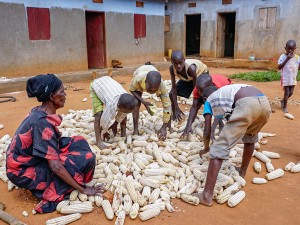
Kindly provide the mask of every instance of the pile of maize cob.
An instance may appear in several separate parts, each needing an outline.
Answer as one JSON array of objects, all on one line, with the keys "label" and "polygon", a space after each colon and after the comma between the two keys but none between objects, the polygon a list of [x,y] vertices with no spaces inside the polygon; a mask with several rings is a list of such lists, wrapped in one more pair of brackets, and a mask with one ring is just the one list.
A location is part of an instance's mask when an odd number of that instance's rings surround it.
[{"label": "pile of maize cob", "polygon": [[[109,202],[98,196],[87,196],[75,190],[70,194],[70,199],[62,202],[57,207],[57,211],[63,214],[75,214],[65,221],[70,221],[80,218],[79,213],[92,212],[94,203],[97,207],[102,207],[107,219],[111,220],[116,217],[116,224],[123,224],[127,214],[132,220],[138,217],[143,221],[158,216],[162,210],[167,209],[170,213],[175,211],[171,199],[179,198],[188,203],[194,205],[199,204],[199,199],[190,194],[202,192],[205,184],[209,161],[209,157],[206,153],[201,159],[198,152],[203,149],[203,119],[198,117],[192,125],[194,133],[189,135],[188,140],[181,140],[180,136],[185,127],[186,123],[178,124],[172,123],[173,132],[167,134],[167,140],[160,141],[156,133],[162,125],[162,111],[160,107],[156,116],[150,116],[146,111],[140,112],[139,127],[140,136],[133,135],[133,124],[132,117],[128,115],[127,130],[127,138],[115,137],[110,140],[106,149],[100,149],[94,145],[95,137],[93,124],[94,119],[91,115],[91,110],[69,110],[68,114],[63,116],[63,120],[59,128],[63,136],[71,136],[80,135],[86,138],[92,150],[96,156],[96,166],[93,180],[86,185],[94,186],[105,182],[105,188],[114,194],[113,201]],[[243,200],[246,192],[240,190],[247,183],[239,174],[235,167],[241,165],[243,152],[243,144],[238,144],[230,150],[229,159],[223,161],[214,190],[214,199],[220,204],[228,202],[228,206],[233,207]],[[278,153],[254,151],[254,156],[266,164],[269,172],[266,176],[267,180],[275,179],[283,175],[283,170],[279,169],[275,170],[271,163],[271,158],[279,158]],[[5,152],[11,140],[8,134],[0,139],[0,177],[3,181],[8,182],[5,172]],[[275,135],[267,133],[259,133],[259,139],[260,143],[266,137]],[[262,165],[256,161],[254,168],[259,174]],[[290,172],[295,166],[299,173],[299,164],[288,166]],[[255,183],[268,182],[265,180],[255,179]],[[256,143],[256,150],[261,146]],[[63,219],[58,219],[61,225]]]}]

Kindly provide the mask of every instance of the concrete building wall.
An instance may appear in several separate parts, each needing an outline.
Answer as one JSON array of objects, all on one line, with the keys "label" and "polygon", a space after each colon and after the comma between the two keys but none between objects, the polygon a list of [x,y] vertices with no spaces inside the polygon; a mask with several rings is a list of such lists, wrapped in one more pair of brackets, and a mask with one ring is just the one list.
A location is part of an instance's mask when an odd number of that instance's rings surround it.
[{"label": "concrete building wall", "polygon": [[[201,27],[200,50],[200,55],[210,57],[216,57],[217,48],[216,44],[217,40],[217,17],[218,13],[231,12],[236,12],[235,53],[233,58],[248,58],[250,54],[254,54],[259,58],[276,58],[284,51],[284,47],[287,40],[292,39],[296,40],[300,44],[300,28],[299,21],[300,17],[298,12],[300,9],[300,0],[270,0],[266,1],[258,0],[253,0],[249,1],[243,0],[232,0],[232,4],[222,5],[222,0],[195,0],[193,1],[172,1],[168,3],[168,9],[165,14],[171,16],[171,31],[165,34],[165,54],[168,48],[175,49],[180,49],[185,51],[185,15],[196,14],[201,14]],[[259,8],[265,8],[268,7],[277,7],[276,24],[276,28],[259,29]],[[197,2],[196,8],[188,8],[188,2]]]},{"label": "concrete building wall", "polygon": [[[85,10],[94,11],[105,12],[106,38],[106,53],[107,65],[109,68],[112,59],[118,59],[122,61],[124,65],[142,64],[148,61],[159,61],[163,60],[164,52],[164,2],[146,1],[143,8],[136,8],[134,0],[105,0],[103,4],[94,3],[90,0],[9,0],[0,0],[0,76],[4,76],[8,78],[33,75],[41,73],[54,73],[70,71],[88,70],[86,38]],[[28,23],[26,7],[50,8],[51,40],[41,40],[33,41],[29,40],[28,29]],[[146,14],[146,37],[140,39],[139,44],[135,45],[134,30],[134,13]]]}]

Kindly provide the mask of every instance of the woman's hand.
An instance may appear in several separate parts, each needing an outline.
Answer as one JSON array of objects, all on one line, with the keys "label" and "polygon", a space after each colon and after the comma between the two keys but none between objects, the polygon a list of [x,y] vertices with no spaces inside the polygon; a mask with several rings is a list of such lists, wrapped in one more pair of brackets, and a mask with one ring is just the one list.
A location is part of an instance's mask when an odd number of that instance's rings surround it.
[{"label": "woman's hand", "polygon": [[105,192],[104,185],[105,184],[102,184],[94,187],[86,186],[87,187],[83,190],[83,194],[85,194],[89,196],[100,195],[101,195]]}]

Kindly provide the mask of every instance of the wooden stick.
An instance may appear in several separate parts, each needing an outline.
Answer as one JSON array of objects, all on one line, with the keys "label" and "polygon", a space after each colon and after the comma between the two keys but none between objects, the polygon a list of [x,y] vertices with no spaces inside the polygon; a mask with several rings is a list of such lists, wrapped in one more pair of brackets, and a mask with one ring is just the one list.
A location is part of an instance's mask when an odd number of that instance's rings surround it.
[{"label": "wooden stick", "polygon": [[6,205],[0,202],[0,219],[5,222],[9,224],[10,225],[26,225],[26,224],[13,217],[13,216],[3,211],[6,207],[4,206]]}]

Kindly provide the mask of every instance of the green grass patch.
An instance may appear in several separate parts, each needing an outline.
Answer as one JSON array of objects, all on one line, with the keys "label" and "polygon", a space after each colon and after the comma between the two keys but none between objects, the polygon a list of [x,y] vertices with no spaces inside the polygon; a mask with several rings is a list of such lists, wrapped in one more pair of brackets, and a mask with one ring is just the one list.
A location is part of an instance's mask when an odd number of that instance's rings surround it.
[{"label": "green grass patch", "polygon": [[[274,71],[258,71],[256,72],[240,73],[230,76],[230,78],[237,79],[245,80],[248,81],[265,82],[276,81],[280,81],[281,77],[280,72]],[[300,79],[300,72],[298,72],[297,80],[299,81]]]}]

